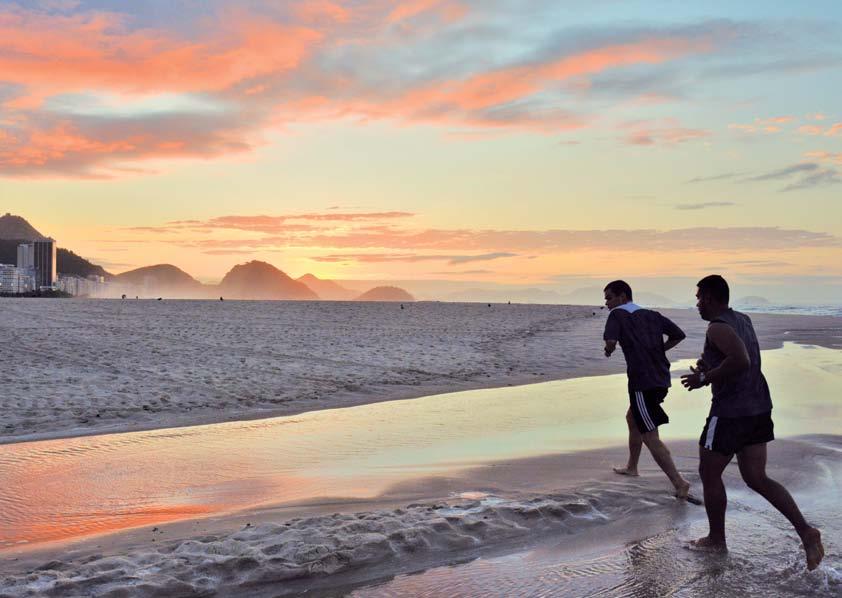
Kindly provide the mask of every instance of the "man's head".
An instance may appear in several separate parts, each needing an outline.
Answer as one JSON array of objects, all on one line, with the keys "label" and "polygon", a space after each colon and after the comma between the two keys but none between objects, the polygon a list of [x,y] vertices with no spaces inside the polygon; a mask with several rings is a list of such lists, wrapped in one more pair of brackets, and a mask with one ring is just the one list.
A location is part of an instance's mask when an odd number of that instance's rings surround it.
[{"label": "man's head", "polygon": [[633,301],[632,290],[628,283],[622,280],[616,280],[609,283],[604,289],[605,304],[609,309],[613,309],[618,306]]},{"label": "man's head", "polygon": [[697,283],[697,290],[696,294],[698,310],[702,319],[709,321],[728,307],[730,296],[729,286],[723,277],[719,275],[708,275]]}]

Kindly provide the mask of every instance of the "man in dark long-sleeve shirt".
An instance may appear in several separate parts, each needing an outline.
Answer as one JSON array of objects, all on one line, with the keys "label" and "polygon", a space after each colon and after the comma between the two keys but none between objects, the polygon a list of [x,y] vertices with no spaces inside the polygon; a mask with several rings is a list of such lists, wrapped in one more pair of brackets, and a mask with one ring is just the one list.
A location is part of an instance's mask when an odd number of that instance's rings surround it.
[{"label": "man in dark long-sleeve shirt", "polygon": [[619,280],[608,284],[604,290],[606,306],[611,310],[606,325],[604,335],[606,357],[610,357],[619,341],[627,364],[630,407],[626,415],[629,432],[629,459],[625,468],[614,468],[617,474],[636,476],[639,458],[643,443],[648,447],[654,459],[674,485],[677,498],[688,499],[690,484],[677,471],[669,451],[659,437],[658,426],[670,422],[661,405],[671,384],[670,373],[670,363],[666,356],[666,351],[681,342],[686,336],[678,326],[658,312],[641,308],[632,302],[632,290],[626,282]]}]

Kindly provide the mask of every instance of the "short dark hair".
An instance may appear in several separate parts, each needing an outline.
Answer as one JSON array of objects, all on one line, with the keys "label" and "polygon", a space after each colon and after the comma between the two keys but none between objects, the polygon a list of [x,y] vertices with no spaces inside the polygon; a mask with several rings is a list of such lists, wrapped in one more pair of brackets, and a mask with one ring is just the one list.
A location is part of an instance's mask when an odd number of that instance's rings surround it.
[{"label": "short dark hair", "polygon": [[700,294],[708,295],[716,301],[728,305],[730,297],[730,292],[728,284],[722,276],[715,274],[702,278],[697,284]]},{"label": "short dark hair", "polygon": [[603,291],[610,290],[613,294],[618,296],[624,293],[630,302],[633,298],[632,289],[628,283],[622,280],[616,280],[607,284]]}]

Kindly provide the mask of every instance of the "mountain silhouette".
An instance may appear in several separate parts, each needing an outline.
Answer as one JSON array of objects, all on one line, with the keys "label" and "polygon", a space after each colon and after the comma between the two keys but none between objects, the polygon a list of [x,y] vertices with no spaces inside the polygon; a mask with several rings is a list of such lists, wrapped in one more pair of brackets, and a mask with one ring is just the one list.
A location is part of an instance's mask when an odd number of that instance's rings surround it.
[{"label": "mountain silhouette", "polygon": [[[47,239],[25,219],[8,213],[0,217],[0,263],[17,265],[17,248],[18,244]],[[63,248],[57,248],[56,266],[58,273],[83,277],[91,275],[102,276],[109,280],[112,276],[100,266],[94,264],[71,251]]]},{"label": "mountain silhouette", "polygon": [[46,237],[29,224],[27,220],[19,216],[8,213],[0,217],[0,239],[26,241],[44,240]]},{"label": "mountain silhouette", "polygon": [[317,294],[322,300],[352,300],[359,294],[358,291],[348,289],[333,281],[319,278],[309,273],[297,278],[297,281],[303,283]]},{"label": "mountain silhouette", "polygon": [[378,286],[367,291],[355,299],[355,301],[369,301],[392,302],[411,302],[415,300],[413,296],[403,289],[392,286]]},{"label": "mountain silhouette", "polygon": [[114,278],[118,282],[135,285],[143,288],[148,292],[157,291],[170,295],[185,293],[195,295],[204,289],[204,285],[185,272],[173,265],[167,264],[161,264],[140,268],[119,274]]},{"label": "mountain silhouette", "polygon": [[227,298],[265,300],[315,300],[320,297],[305,284],[293,279],[283,272],[270,264],[259,261],[252,261],[245,264],[235,266],[226,275],[218,287],[221,294]]}]

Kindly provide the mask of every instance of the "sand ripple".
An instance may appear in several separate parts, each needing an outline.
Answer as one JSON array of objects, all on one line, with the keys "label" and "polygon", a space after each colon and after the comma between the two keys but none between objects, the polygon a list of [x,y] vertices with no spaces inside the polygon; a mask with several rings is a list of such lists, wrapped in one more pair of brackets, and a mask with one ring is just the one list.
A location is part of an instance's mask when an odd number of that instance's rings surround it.
[{"label": "sand ripple", "polygon": [[11,575],[0,582],[0,597],[62,596],[83,594],[94,596],[186,596],[273,585],[273,591],[294,590],[298,582],[412,562],[439,563],[492,546],[547,533],[574,534],[631,513],[652,509],[653,504],[678,509],[693,508],[675,501],[671,496],[641,486],[605,484],[566,494],[549,494],[506,499],[490,496],[477,500],[454,499],[450,501],[412,504],[400,509],[294,519],[286,522],[245,527],[235,532],[161,544],[155,548],[131,551],[120,557],[96,555],[80,562],[51,562],[28,574]]}]

